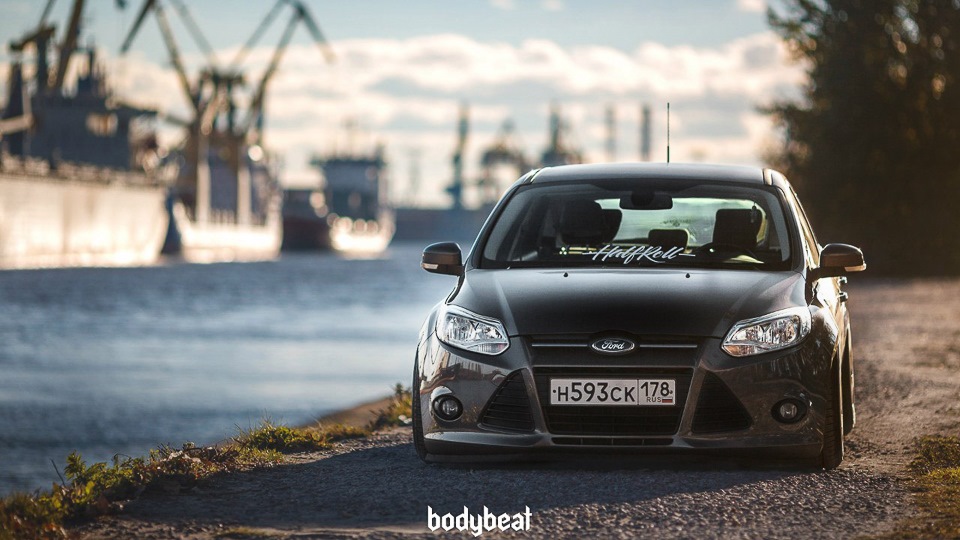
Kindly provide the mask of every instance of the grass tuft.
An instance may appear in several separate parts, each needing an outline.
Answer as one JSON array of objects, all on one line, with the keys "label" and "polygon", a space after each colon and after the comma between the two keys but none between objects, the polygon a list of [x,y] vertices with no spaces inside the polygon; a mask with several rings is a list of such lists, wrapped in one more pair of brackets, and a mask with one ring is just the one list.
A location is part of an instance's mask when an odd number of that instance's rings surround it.
[{"label": "grass tuft", "polygon": [[947,469],[960,467],[960,441],[957,437],[939,436],[924,436],[917,441],[917,455],[911,463],[910,468],[914,473],[922,475],[941,469]]},{"label": "grass tuft", "polygon": [[67,457],[65,470],[66,480],[63,484],[54,484],[49,491],[26,494],[18,493],[0,500],[0,539],[25,538],[65,538],[64,524],[117,512],[122,509],[121,501],[135,498],[145,491],[181,492],[191,489],[201,480],[219,472],[245,469],[275,463],[283,458],[278,452],[233,447],[219,448],[214,447],[198,448],[190,442],[178,449],[162,446],[143,458],[126,458],[114,457],[112,464],[101,462],[88,465],[79,453],[73,452]]},{"label": "grass tuft", "polygon": [[917,483],[920,489],[918,496],[920,507],[928,519],[923,529],[924,536],[935,538],[960,538],[960,437],[924,437],[918,441],[918,455],[911,464],[911,468],[917,476]]},{"label": "grass tuft", "polygon": [[[68,537],[65,525],[122,510],[122,503],[149,491],[176,493],[187,491],[214,474],[274,465],[283,461],[284,454],[322,450],[330,447],[331,442],[368,436],[371,432],[384,427],[410,424],[410,392],[398,383],[394,390],[394,399],[367,428],[361,428],[339,424],[306,428],[293,428],[264,420],[258,426],[239,434],[227,445],[216,447],[199,447],[189,442],[178,448],[163,446],[151,451],[147,457],[123,458],[115,456],[111,464],[100,462],[88,465],[76,451],[67,457],[64,484],[54,484],[49,491],[38,491],[32,494],[16,493],[0,499],[0,540],[10,540],[22,538],[61,539]],[[264,531],[235,531],[234,536],[264,536]]]},{"label": "grass tuft", "polygon": [[284,425],[277,425],[265,420],[257,427],[233,439],[237,447],[251,450],[270,451],[275,451],[283,454],[321,450],[328,448],[329,443],[324,433],[289,427]]},{"label": "grass tuft", "polygon": [[341,424],[335,424],[331,426],[324,426],[320,425],[317,429],[324,433],[329,442],[334,442],[352,439],[364,438],[368,436],[373,432],[370,429]]},{"label": "grass tuft", "polygon": [[411,392],[409,388],[405,388],[402,384],[398,383],[394,389],[394,396],[393,400],[387,408],[380,411],[377,417],[369,424],[369,430],[374,431],[388,427],[409,425],[412,421],[412,405]]},{"label": "grass tuft", "polygon": [[892,533],[874,538],[905,540],[952,538],[960,538],[960,438],[943,436],[923,436],[916,441],[917,454],[910,464],[909,469],[913,475],[913,485],[920,511],[919,516],[902,521]]},{"label": "grass tuft", "polygon": [[12,540],[18,538],[58,539],[67,538],[67,535],[61,524],[66,514],[61,499],[51,494],[39,495],[31,495],[17,493],[0,500],[0,540]]}]

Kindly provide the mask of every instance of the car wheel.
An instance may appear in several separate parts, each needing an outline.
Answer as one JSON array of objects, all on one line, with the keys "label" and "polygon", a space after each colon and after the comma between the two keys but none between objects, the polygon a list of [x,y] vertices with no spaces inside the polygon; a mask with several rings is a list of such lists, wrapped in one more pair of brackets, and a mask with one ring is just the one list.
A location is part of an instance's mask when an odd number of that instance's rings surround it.
[{"label": "car wheel", "polygon": [[820,459],[820,466],[826,470],[835,469],[842,462],[844,454],[844,434],[842,380],[840,362],[836,362],[837,367],[830,376],[827,390],[829,395],[826,408],[823,435],[823,444]]},{"label": "car wheel", "polygon": [[412,426],[414,447],[418,457],[422,460],[428,462],[428,453],[427,453],[424,440],[420,393],[420,379],[418,363],[415,359],[415,366],[411,390]]}]

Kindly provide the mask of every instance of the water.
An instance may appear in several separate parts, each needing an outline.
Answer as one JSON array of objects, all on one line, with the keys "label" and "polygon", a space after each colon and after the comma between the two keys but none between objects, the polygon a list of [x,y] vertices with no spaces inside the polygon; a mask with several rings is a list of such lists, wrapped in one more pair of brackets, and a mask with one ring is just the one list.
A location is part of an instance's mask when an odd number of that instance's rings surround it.
[{"label": "water", "polygon": [[159,444],[214,443],[268,418],[294,425],[307,422],[326,413],[387,395],[397,382],[410,383],[418,330],[431,306],[442,299],[454,285],[453,277],[428,274],[419,268],[420,243],[393,245],[381,260],[346,260],[331,254],[284,254],[279,260],[265,263],[196,265],[178,264],[122,269],[67,269],[0,272],[0,494],[49,487],[57,478],[51,459],[62,469],[66,455],[76,449],[89,461],[110,460],[114,454],[140,456]]}]

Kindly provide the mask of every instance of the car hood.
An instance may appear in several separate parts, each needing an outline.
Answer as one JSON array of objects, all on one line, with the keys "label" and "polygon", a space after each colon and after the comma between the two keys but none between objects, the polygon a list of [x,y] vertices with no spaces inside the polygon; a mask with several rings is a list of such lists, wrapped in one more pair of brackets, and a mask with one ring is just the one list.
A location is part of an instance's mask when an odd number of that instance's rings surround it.
[{"label": "car hood", "polygon": [[597,269],[523,269],[485,270],[475,269],[468,272],[449,302],[480,314],[497,318],[503,322],[509,335],[579,334],[618,331],[641,335],[724,337],[735,322],[790,307],[806,305],[804,279],[796,272],[768,272],[748,270],[637,269],[627,270]]}]

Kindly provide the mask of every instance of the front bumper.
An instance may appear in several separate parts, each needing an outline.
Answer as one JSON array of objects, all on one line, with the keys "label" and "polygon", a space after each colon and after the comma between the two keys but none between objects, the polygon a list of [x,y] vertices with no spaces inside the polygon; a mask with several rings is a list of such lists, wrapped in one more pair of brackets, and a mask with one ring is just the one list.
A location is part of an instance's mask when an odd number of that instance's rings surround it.
[{"label": "front bumper", "polygon": [[[734,358],[723,353],[717,338],[653,340],[638,336],[641,347],[627,356],[602,356],[585,347],[590,337],[525,336],[511,338],[510,348],[499,356],[484,356],[448,347],[429,334],[418,348],[421,410],[425,446],[432,460],[443,461],[459,457],[507,456],[609,450],[632,453],[674,451],[760,454],[786,458],[817,457],[822,445],[826,390],[836,346],[836,331],[816,319],[810,335],[795,348],[744,358]],[[677,404],[673,407],[551,407],[547,390],[551,376],[628,377],[672,378],[677,381]],[[442,420],[431,409],[433,398],[450,392],[463,403],[463,414],[454,421]],[[794,399],[808,405],[804,416],[794,424],[775,420],[772,408],[783,399]]]}]

